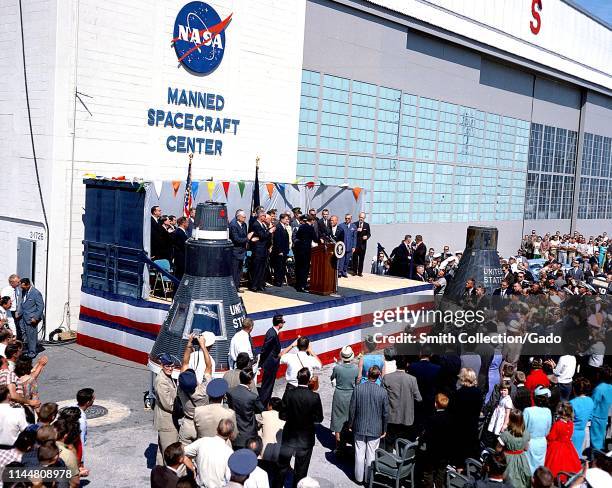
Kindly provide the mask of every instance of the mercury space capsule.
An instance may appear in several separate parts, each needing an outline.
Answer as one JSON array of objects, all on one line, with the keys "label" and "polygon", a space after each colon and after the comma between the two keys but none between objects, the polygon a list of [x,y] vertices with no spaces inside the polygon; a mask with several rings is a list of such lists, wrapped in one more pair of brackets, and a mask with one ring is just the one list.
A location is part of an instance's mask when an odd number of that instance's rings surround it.
[{"label": "mercury space capsule", "polygon": [[469,226],[467,230],[466,247],[458,264],[458,268],[452,280],[445,289],[444,298],[456,301],[460,300],[464,291],[466,282],[470,278],[474,278],[476,284],[483,284],[489,296],[495,289],[500,287],[503,274],[497,249],[498,235],[498,228]]},{"label": "mercury space capsule", "polygon": [[176,291],[172,305],[149,355],[148,367],[154,372],[159,372],[160,368],[159,356],[164,353],[169,353],[178,363],[182,359],[188,336],[193,332],[198,334],[209,331],[215,334],[216,340],[210,351],[212,357],[215,361],[217,372],[228,369],[228,356],[229,344],[233,336],[240,328],[245,316],[245,309],[232,278],[231,268],[232,262],[232,244],[229,238],[227,210],[226,203],[208,202],[198,204],[192,236],[185,244],[185,273]]}]

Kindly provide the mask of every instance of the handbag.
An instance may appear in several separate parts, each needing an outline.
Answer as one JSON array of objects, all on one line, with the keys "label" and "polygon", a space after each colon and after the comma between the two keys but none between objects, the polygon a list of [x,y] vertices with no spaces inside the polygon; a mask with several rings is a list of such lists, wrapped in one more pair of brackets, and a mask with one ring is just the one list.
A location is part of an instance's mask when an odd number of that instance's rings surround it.
[{"label": "handbag", "polygon": [[[312,375],[309,380],[308,384],[308,388],[312,391],[317,391],[319,388],[319,379],[317,375]],[[297,356],[299,361],[302,366],[303,367],[304,367],[303,363],[300,357],[299,358],[299,353],[298,351]]]}]

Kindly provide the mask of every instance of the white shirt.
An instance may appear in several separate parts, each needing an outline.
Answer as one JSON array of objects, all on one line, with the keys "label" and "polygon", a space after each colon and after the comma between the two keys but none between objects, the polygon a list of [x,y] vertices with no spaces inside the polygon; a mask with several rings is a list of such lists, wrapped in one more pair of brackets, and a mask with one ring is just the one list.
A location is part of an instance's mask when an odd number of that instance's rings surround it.
[{"label": "white shirt", "polygon": [[[198,383],[204,383],[204,375],[206,367],[204,356],[203,352],[200,350],[194,351],[190,354],[189,368],[193,369],[196,375]],[[216,363],[213,357],[211,355],[211,367],[212,365],[211,375],[215,376],[214,375],[216,367]],[[211,378],[206,378],[207,382]]]},{"label": "white shirt", "polygon": [[18,436],[28,425],[25,416],[24,408],[12,408],[9,403],[0,403],[0,444],[7,445],[13,445]]},{"label": "white shirt", "polygon": [[194,460],[197,470],[196,480],[199,486],[205,486],[208,488],[220,488],[226,485],[230,478],[230,472],[227,465],[229,458],[233,452],[232,448],[225,440],[218,436],[212,437],[205,437],[198,439],[184,448],[185,455]]},{"label": "white shirt", "polygon": [[11,298],[12,302],[11,306],[10,311],[14,312],[16,309],[17,301],[15,295],[15,289],[11,286],[10,285],[3,288],[2,289],[0,293],[0,297],[3,297],[8,296]]},{"label": "white shirt", "polygon": [[269,481],[267,473],[262,469],[258,465],[250,475],[244,484],[244,488],[269,488]]},{"label": "white shirt", "polygon": [[553,372],[557,378],[557,382],[561,384],[566,384],[571,382],[576,370],[576,358],[571,355],[564,355],[559,358],[559,361],[553,371]]},{"label": "white shirt", "polygon": [[280,364],[287,364],[286,377],[286,381],[294,386],[298,386],[297,375],[298,371],[304,367],[308,367],[312,376],[314,368],[321,368],[322,366],[320,361],[309,355],[304,351],[299,351],[296,353],[292,353],[286,354],[280,358]]},{"label": "white shirt", "polygon": [[6,348],[7,345],[3,343],[0,343],[0,356],[5,356],[5,352]]},{"label": "white shirt", "polygon": [[230,343],[229,351],[230,367],[234,369],[234,364],[238,355],[242,352],[246,352],[252,360],[253,354],[249,334],[244,330],[239,330],[233,337]]}]

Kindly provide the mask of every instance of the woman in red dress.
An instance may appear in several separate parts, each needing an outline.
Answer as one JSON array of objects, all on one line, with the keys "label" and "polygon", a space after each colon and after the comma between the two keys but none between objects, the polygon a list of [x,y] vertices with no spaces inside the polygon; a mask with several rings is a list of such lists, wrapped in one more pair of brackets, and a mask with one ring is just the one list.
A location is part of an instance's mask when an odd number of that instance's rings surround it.
[{"label": "woman in red dress", "polygon": [[545,461],[545,465],[552,473],[555,478],[560,471],[572,473],[579,472],[582,468],[578,454],[571,440],[573,432],[573,408],[569,402],[561,402],[557,409],[557,419],[553,425],[547,437],[548,444]]}]

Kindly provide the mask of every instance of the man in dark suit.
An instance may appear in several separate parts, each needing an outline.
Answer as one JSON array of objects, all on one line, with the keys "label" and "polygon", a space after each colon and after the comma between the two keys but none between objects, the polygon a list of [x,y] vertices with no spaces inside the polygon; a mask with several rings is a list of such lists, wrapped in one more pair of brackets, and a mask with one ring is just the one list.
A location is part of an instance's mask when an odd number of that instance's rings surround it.
[{"label": "man in dark suit", "polygon": [[409,278],[410,263],[412,256],[412,247],[411,245],[412,235],[405,235],[404,240],[395,248],[393,250],[390,256],[391,262],[389,273],[391,275],[405,278]]},{"label": "man in dark suit", "polygon": [[179,280],[182,278],[185,270],[185,244],[188,239],[187,231],[188,225],[188,220],[184,217],[179,217],[177,220],[177,229],[171,234],[173,243],[174,274]]},{"label": "man in dark suit", "polygon": [[361,212],[359,215],[356,225],[356,241],[354,249],[352,250],[353,254],[353,271],[355,275],[362,276],[365,257],[367,246],[367,240],[371,237],[370,226],[365,220],[365,213]]},{"label": "man in dark suit", "polygon": [[28,277],[20,279],[21,295],[21,300],[17,307],[19,326],[22,332],[22,337],[26,340],[27,352],[24,351],[24,355],[33,359],[37,354],[38,324],[42,321],[44,312],[44,303],[42,295],[39,290],[33,287]]},{"label": "man in dark suit", "polygon": [[328,209],[324,209],[321,214],[323,216],[319,219],[317,223],[318,229],[318,235],[319,239],[325,239],[325,237],[329,235],[331,228],[331,223]]},{"label": "man in dark suit", "polygon": [[421,403],[417,404],[415,411],[415,431],[417,436],[425,421],[434,412],[434,401],[441,369],[440,365],[434,364],[430,361],[431,357],[429,350],[426,348],[421,354],[418,361],[411,363],[408,372],[416,378],[418,387],[423,400]]},{"label": "man in dark suit", "polygon": [[[185,458],[182,444],[180,442],[176,442],[167,446],[163,454],[165,466],[157,465],[152,469],[150,478],[151,482],[151,488],[175,488],[179,479],[178,471],[183,464]],[[190,471],[189,475],[193,475]]]},{"label": "man in dark suit", "polygon": [[232,256],[232,277],[237,290],[240,292],[240,284],[244,262],[247,250],[247,243],[253,233],[247,233],[246,214],[243,209],[238,209],[233,220],[229,223],[229,237],[233,245]]},{"label": "man in dark suit", "polygon": [[493,297],[492,302],[493,308],[498,309],[502,308],[507,301],[513,294],[512,290],[509,285],[509,283],[506,279],[502,279],[500,286],[501,287],[494,290],[492,295]]},{"label": "man in dark suit", "polygon": [[286,268],[286,262],[288,254],[291,248],[291,236],[290,218],[288,214],[284,213],[280,215],[279,221],[276,225],[276,229],[274,235],[271,254],[274,275],[273,277],[275,286],[280,287],[282,286],[285,280]]},{"label": "man in dark suit", "polygon": [[427,248],[423,241],[422,235],[416,235],[414,244],[412,260],[412,269],[411,269],[413,276],[416,271],[416,267],[420,265],[425,266],[425,260],[427,252]]},{"label": "man in dark suit", "polygon": [[503,264],[502,267],[503,277],[502,275],[502,280],[506,280],[510,288],[511,288],[513,283],[514,283],[514,274],[512,273],[508,264]]},{"label": "man in dark suit", "polygon": [[296,487],[298,482],[307,476],[313,448],[315,441],[315,424],[323,422],[323,411],[320,396],[308,388],[310,377],[310,371],[305,367],[298,371],[297,377],[298,387],[286,390],[282,402],[281,411],[279,417],[286,422],[282,433],[282,441],[278,461],[280,473],[276,480],[275,488],[281,488],[284,484],[285,477],[290,465],[291,458],[295,456],[293,483],[293,487]]},{"label": "man in dark suit", "polygon": [[255,414],[262,413],[265,409],[258,395],[251,390],[251,386],[254,376],[252,369],[245,369],[241,371],[239,376],[240,384],[227,392],[228,407],[235,411],[238,434],[233,443],[234,449],[244,448],[248,439],[257,435],[258,429]]},{"label": "man in dark suit", "polygon": [[252,280],[250,290],[254,292],[264,291],[265,287],[265,280],[269,253],[269,249],[273,234],[277,228],[273,227],[268,227],[266,214],[263,210],[259,212],[257,220],[253,224],[251,232],[253,233],[250,241],[253,254],[253,262]]},{"label": "man in dark suit", "polygon": [[259,360],[259,364],[263,371],[263,377],[259,393],[260,400],[266,407],[271,398],[277,372],[279,367],[280,359],[281,344],[278,335],[285,323],[284,319],[282,315],[275,315],[272,320],[273,325],[266,333],[263,345],[260,351]]},{"label": "man in dark suit", "polygon": [[161,216],[161,208],[158,206],[152,206],[151,211],[150,238],[151,238],[150,247],[150,255],[152,260],[163,259],[170,259],[170,236],[166,229],[159,223],[159,219]]},{"label": "man in dark suit", "polygon": [[[497,452],[486,457],[483,469],[487,474],[485,478],[474,481],[466,486],[470,488],[512,488],[514,485],[508,481],[504,480],[507,464],[506,455],[502,452]],[[531,485],[533,488],[553,487],[554,479],[551,472],[545,466],[540,466],[535,471]],[[540,485],[539,478],[544,473],[544,482]]]},{"label": "man in dark suit", "polygon": [[[333,243],[340,242],[344,242],[345,237],[343,228],[338,224],[338,217],[334,215],[330,219],[330,227],[328,237]],[[334,255],[333,260],[333,264],[336,269],[339,278],[341,276],[340,261]]]},{"label": "man in dark suit", "polygon": [[312,242],[317,242],[314,227],[316,224],[314,217],[309,216],[301,224],[296,233],[296,237],[294,243],[295,269],[296,278],[295,289],[299,292],[305,292],[306,290],[308,277],[310,266]]},{"label": "man in dark suit", "polygon": [[395,358],[397,370],[384,376],[382,383],[387,391],[389,404],[389,415],[385,440],[385,449],[389,452],[393,452],[395,441],[398,438],[411,439],[415,438],[412,428],[414,422],[415,402],[421,402],[422,398],[418,388],[417,381],[415,377],[407,373],[407,357],[400,355]]}]

